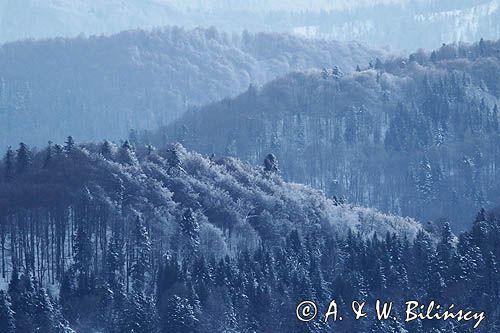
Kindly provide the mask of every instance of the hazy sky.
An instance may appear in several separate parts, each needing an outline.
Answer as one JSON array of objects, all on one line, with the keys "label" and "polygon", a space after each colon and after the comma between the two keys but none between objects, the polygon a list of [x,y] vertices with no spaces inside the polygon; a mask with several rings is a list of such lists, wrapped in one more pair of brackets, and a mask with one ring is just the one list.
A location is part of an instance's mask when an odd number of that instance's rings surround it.
[{"label": "hazy sky", "polygon": [[0,43],[29,38],[42,38],[62,36],[71,37],[79,35],[110,34],[129,29],[142,28],[146,29],[176,25],[188,28],[216,26],[221,31],[241,33],[245,29],[253,32],[266,31],[298,33],[310,37],[317,37],[348,41],[355,40],[378,47],[389,46],[394,50],[412,51],[418,48],[437,48],[443,43],[458,41],[474,42],[481,38],[500,39],[500,0],[315,0],[106,0],[0,0]]},{"label": "hazy sky", "polygon": [[[176,6],[180,8],[186,8],[210,10],[216,10],[232,8],[250,11],[300,11],[341,10],[373,6],[379,4],[393,4],[398,3],[404,5],[409,0],[359,0],[355,1],[351,0],[297,0],[277,1],[255,0],[167,0],[158,0],[158,2],[168,3]],[[417,2],[428,1],[426,0],[415,0]]]}]

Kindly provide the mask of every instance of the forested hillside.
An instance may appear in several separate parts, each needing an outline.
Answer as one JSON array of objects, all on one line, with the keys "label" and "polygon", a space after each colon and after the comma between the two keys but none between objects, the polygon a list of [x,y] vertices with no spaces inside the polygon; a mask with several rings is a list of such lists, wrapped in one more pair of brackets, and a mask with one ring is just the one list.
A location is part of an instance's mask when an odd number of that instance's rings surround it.
[{"label": "forested hillside", "polygon": [[378,47],[389,46],[393,49],[411,51],[420,48],[436,48],[443,42],[474,41],[480,38],[498,38],[500,31],[500,2],[496,0],[346,0],[290,0],[286,1],[270,0],[248,0],[244,1],[226,0],[73,0],[29,0],[17,1],[1,0],[0,5],[0,43],[28,38],[75,37],[81,34],[112,34],[120,31],[137,28],[146,29],[175,25],[190,28],[215,26],[222,31],[230,33],[246,30],[253,32],[287,32],[317,38],[330,38],[343,41],[357,40]]},{"label": "forested hillside", "polygon": [[8,150],[1,165],[0,198],[0,227],[2,278],[9,285],[0,294],[0,331],[5,332],[236,332],[326,332],[333,328],[339,332],[365,331],[402,332],[469,332],[474,322],[404,322],[400,307],[397,311],[398,320],[354,320],[348,312],[341,323],[302,323],[295,318],[295,307],[304,298],[326,303],[333,298],[346,310],[354,298],[373,303],[382,294],[400,305],[407,299],[443,300],[452,297],[455,304],[476,311],[487,311],[488,316],[476,332],[491,332],[498,328],[498,272],[495,267],[499,252],[499,218],[482,210],[477,216],[472,230],[455,238],[448,223],[424,232],[416,222],[353,206],[338,200],[331,200],[309,187],[285,182],[281,179],[278,162],[274,156],[267,156],[262,167],[255,167],[231,158],[207,158],[175,144],[158,150],[151,146],[134,148],[127,140],[118,147],[110,142],[78,147],[70,136],[64,146],[50,145],[36,154],[22,143],[16,151]]},{"label": "forested hillside", "polygon": [[331,41],[313,40],[276,34],[254,34],[230,35],[219,33],[215,28],[207,29],[184,30],[180,28],[169,28],[152,32],[130,31],[107,37],[98,37],[16,42],[0,46],[0,146],[12,145],[22,140],[29,144],[45,145],[49,139],[62,141],[69,133],[84,141],[108,138],[116,139],[126,136],[131,129],[152,129],[166,124],[183,113],[189,106],[200,105],[243,92],[251,84],[261,84],[294,70],[336,65],[349,72],[359,64],[366,64],[382,54],[353,42],[346,44]]},{"label": "forested hillside", "polygon": [[[23,143],[16,151],[8,150],[1,165],[0,198],[1,279],[9,284],[0,294],[0,331],[5,332],[235,332],[325,332],[334,329],[339,332],[470,332],[473,322],[437,321],[405,323],[400,305],[407,299],[434,299],[444,305],[452,298],[454,305],[488,313],[476,332],[494,332],[499,326],[497,257],[500,238],[498,217],[480,210],[472,230],[455,238],[447,223],[424,232],[414,220],[389,216],[327,198],[309,187],[284,182],[279,173],[279,164],[274,156],[267,156],[262,167],[255,167],[231,158],[208,158],[185,150],[179,143],[157,150],[153,147],[134,148],[128,141],[118,147],[108,141],[98,145],[77,146],[70,136],[64,146],[51,145],[35,154]],[[334,297],[342,309],[349,309],[352,299],[373,303],[381,295],[395,302],[397,320],[375,321],[373,317],[357,321],[346,311],[342,322],[323,324],[319,322],[302,323],[295,318],[295,308],[303,299],[315,299],[322,308]]]},{"label": "forested hillside", "polygon": [[[6,261],[25,266],[37,266],[40,280],[59,278],[65,267],[65,260],[72,251],[72,235],[80,226],[95,243],[96,265],[101,264],[101,252],[110,233],[132,232],[135,223],[144,223],[152,234],[153,250],[159,253],[173,249],[183,228],[179,221],[195,224],[198,231],[203,255],[221,258],[241,251],[255,249],[264,243],[277,244],[292,230],[324,232],[331,234],[345,235],[350,230],[368,238],[377,233],[383,236],[387,232],[407,235],[411,239],[421,227],[415,221],[381,214],[373,210],[348,205],[339,200],[328,199],[321,193],[306,186],[284,182],[279,174],[276,160],[268,156],[265,168],[254,167],[232,158],[210,159],[195,153],[189,153],[179,144],[157,151],[151,146],[137,152],[127,141],[119,148],[107,141],[100,145],[77,147],[70,136],[64,147],[52,144],[38,153],[31,152],[27,145],[21,143],[16,152],[10,149],[6,152],[2,166],[2,180],[0,184],[0,207],[3,238],[10,245],[2,247],[10,252],[3,257],[4,270],[11,266]],[[53,253],[43,246],[53,242],[58,244]]]},{"label": "forested hillside", "polygon": [[271,151],[280,159],[285,179],[306,183],[325,190],[327,194],[346,196],[349,201],[422,220],[444,218],[449,220],[456,229],[463,228],[472,218],[472,212],[482,207],[496,205],[500,196],[500,149],[498,144],[500,137],[498,105],[500,96],[500,42],[481,41],[473,45],[445,45],[431,53],[417,52],[406,58],[396,58],[383,62],[378,60],[365,67],[360,66],[355,73],[345,75],[337,68],[292,74],[271,82],[261,89],[251,88],[237,98],[224,100],[188,113],[173,124],[153,135],[142,137],[143,142],[170,140],[182,142],[186,147],[208,154],[236,156],[254,163]]},{"label": "forested hillside", "polygon": [[472,42],[482,37],[490,39],[497,38],[500,32],[500,2],[496,0],[375,0],[338,1],[320,0],[311,1],[297,0],[281,1],[249,0],[245,1],[221,0],[184,1],[170,0],[169,2],[181,10],[187,10],[194,15],[203,15],[204,21],[230,31],[236,27],[243,27],[252,31],[285,31],[316,38],[331,38],[344,41],[356,40],[375,46],[389,46],[393,49],[411,51],[420,48],[432,49],[438,47],[443,42]]}]

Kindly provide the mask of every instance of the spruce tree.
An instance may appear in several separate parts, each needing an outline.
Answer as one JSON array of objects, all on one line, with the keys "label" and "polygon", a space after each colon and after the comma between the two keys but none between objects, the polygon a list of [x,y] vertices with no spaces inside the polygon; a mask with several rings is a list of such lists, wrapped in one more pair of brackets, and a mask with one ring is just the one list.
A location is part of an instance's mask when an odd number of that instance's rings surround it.
[{"label": "spruce tree", "polygon": [[194,215],[193,209],[189,208],[184,213],[181,219],[180,224],[180,228],[183,235],[185,239],[187,251],[187,254],[191,255],[195,253],[198,249],[200,242],[200,238],[199,231],[200,233],[200,228],[199,224]]},{"label": "spruce tree", "polygon": [[428,274],[432,272],[432,262],[433,252],[432,241],[427,233],[423,231],[419,231],[414,241],[412,252],[411,278],[414,282],[413,288],[415,288],[418,296],[423,297],[429,282],[433,278]]},{"label": "spruce tree", "polygon": [[43,166],[45,168],[49,166],[52,160],[53,156],[53,152],[52,141],[49,141],[46,150],[46,154]]},{"label": "spruce tree", "polygon": [[133,146],[130,144],[128,140],[126,140],[122,145],[119,150],[119,162],[129,165],[137,164],[138,162]]},{"label": "spruce tree", "polygon": [[497,261],[494,254],[490,251],[487,255],[485,261],[484,286],[484,291],[490,299],[490,303],[494,304],[494,303],[498,301],[500,296],[500,276],[497,265]]},{"label": "spruce tree", "polygon": [[55,144],[54,146],[54,150],[55,156],[61,156],[63,154],[64,148],[59,144]]},{"label": "spruce tree", "polygon": [[111,144],[109,143],[110,142],[106,140],[102,143],[100,151],[101,155],[107,159],[110,159],[112,156],[112,151]]},{"label": "spruce tree", "polygon": [[77,283],[77,287],[80,292],[84,294],[90,290],[91,286],[90,275],[90,271],[92,259],[92,245],[90,237],[86,229],[82,224],[77,227],[77,232],[74,238],[73,248],[74,254],[74,266],[76,274]]},{"label": "spruce tree", "polygon": [[146,275],[149,271],[150,265],[151,245],[147,231],[141,218],[136,216],[133,234],[133,256],[131,269],[132,285],[133,290],[137,293],[141,293],[144,291]]},{"label": "spruce tree", "polygon": [[117,235],[113,235],[108,243],[108,247],[106,253],[106,260],[107,282],[109,287],[113,293],[114,296],[117,297],[123,292],[123,270],[125,259],[122,239]]},{"label": "spruce tree", "polygon": [[69,154],[73,151],[75,146],[75,142],[72,136],[68,136],[65,142],[64,151],[68,154]]},{"label": "spruce tree", "polygon": [[27,145],[22,142],[21,142],[17,151],[16,164],[16,170],[18,174],[22,173],[28,169],[31,164],[31,153]]},{"label": "spruce tree", "polygon": [[35,292],[34,301],[34,327],[37,332],[52,332],[55,328],[55,318],[56,314],[50,299],[46,292],[44,288],[40,288]]},{"label": "spruce tree", "polygon": [[10,298],[6,292],[0,289],[0,332],[7,333],[15,333],[16,330],[14,318],[14,313],[11,307]]},{"label": "spruce tree", "polygon": [[210,275],[204,258],[202,254],[199,258],[197,258],[193,266],[192,273],[193,286],[196,293],[201,302],[204,302],[207,298],[209,294],[208,288],[210,283]]},{"label": "spruce tree", "polygon": [[487,216],[485,209],[481,207],[481,210],[477,214],[472,229],[472,237],[471,239],[474,245],[479,246],[477,247],[482,248],[485,244],[487,236],[488,225]]},{"label": "spruce tree", "polygon": [[147,151],[147,155],[149,156],[152,155],[155,150],[155,147],[153,145],[149,144],[146,147]]},{"label": "spruce tree", "polygon": [[17,332],[35,332],[34,318],[35,312],[35,284],[33,279],[30,274],[26,272],[18,278],[17,273],[13,273],[13,278],[9,286],[9,294],[12,300],[12,309],[14,312],[14,316]]},{"label": "spruce tree", "polygon": [[4,160],[4,177],[7,181],[12,180],[12,179],[14,175],[14,163],[15,155],[11,147],[12,146],[9,146],[5,155]]},{"label": "spruce tree", "polygon": [[194,307],[190,303],[188,299],[174,295],[167,301],[166,311],[162,313],[163,317],[161,324],[161,328],[163,332],[182,333],[194,333],[198,332],[197,328],[198,324]]},{"label": "spruce tree", "polygon": [[[140,292],[133,291],[128,298],[126,307],[124,313],[122,313],[122,317],[119,329],[120,332],[143,333],[154,333],[159,332],[157,311],[156,310],[153,301]],[[185,332],[183,331],[165,331],[168,332]]]},{"label": "spruce tree", "polygon": [[269,173],[278,173],[279,171],[278,162],[276,156],[273,154],[268,154],[265,159],[264,162],[264,170]]},{"label": "spruce tree", "polygon": [[445,280],[451,279],[452,273],[450,267],[450,265],[455,254],[454,244],[454,240],[453,236],[449,222],[446,222],[443,226],[441,233],[441,238],[437,246],[438,264],[439,269],[441,274]]},{"label": "spruce tree", "polygon": [[185,172],[182,166],[182,160],[181,151],[180,153],[181,148],[180,144],[172,144],[167,150],[166,154],[168,167],[168,171],[171,172],[171,171],[178,172]]}]

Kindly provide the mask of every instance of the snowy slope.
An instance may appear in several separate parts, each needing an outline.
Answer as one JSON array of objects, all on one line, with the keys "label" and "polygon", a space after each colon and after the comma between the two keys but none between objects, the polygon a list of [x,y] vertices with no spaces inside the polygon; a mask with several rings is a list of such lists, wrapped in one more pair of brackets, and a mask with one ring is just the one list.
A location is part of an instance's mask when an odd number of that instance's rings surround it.
[{"label": "snowy slope", "polygon": [[353,71],[357,64],[366,64],[383,53],[359,44],[312,40],[281,34],[248,34],[229,36],[214,29],[200,29],[188,30],[172,28],[152,32],[130,31],[107,37],[99,37],[15,42],[0,46],[0,146],[13,145],[22,140],[29,144],[41,145],[50,140],[61,142],[69,133],[80,140],[94,140],[106,137],[116,139],[125,137],[130,129],[153,129],[176,118],[191,106],[208,103],[241,93],[251,84],[258,85],[291,71],[336,64],[346,71]]},{"label": "snowy slope", "polygon": [[370,239],[375,233],[383,238],[387,232],[414,238],[422,226],[413,219],[383,214],[373,209],[359,207],[329,199],[321,192],[304,185],[285,182],[278,173],[270,173],[261,168],[233,158],[209,158],[195,152],[188,152],[179,144],[159,148],[151,152],[138,146],[137,151],[126,143],[119,147],[109,143],[107,151],[102,144],[91,144],[73,149],[68,155],[50,146],[51,156],[47,161],[48,150],[44,149],[33,156],[33,162],[23,174],[17,174],[10,180],[0,180],[0,218],[22,211],[49,211],[58,205],[72,207],[87,199],[98,205],[107,206],[120,219],[127,220],[127,214],[138,212],[151,218],[159,232],[175,237],[176,216],[185,209],[199,210],[199,224],[209,224],[220,232],[224,242],[234,241],[233,245],[239,242],[242,248],[264,241],[276,241],[283,238],[294,229],[305,232],[317,228],[331,234],[346,235],[349,230]]},{"label": "snowy slope", "polygon": [[284,175],[287,179],[312,185],[326,191],[331,195],[345,195],[352,202],[425,220],[443,218],[450,219],[455,227],[463,229],[477,209],[498,204],[500,189],[498,180],[500,120],[498,109],[500,105],[500,42],[482,41],[476,44],[467,46],[446,45],[431,53],[416,52],[407,58],[396,58],[384,63],[376,61],[372,68],[361,67],[357,73],[340,75],[334,70],[292,74],[271,82],[260,89],[251,89],[237,98],[216,103],[188,113],[152,138],[159,143],[166,137],[173,141],[180,140],[189,148],[208,154],[229,154],[253,162],[259,161],[271,150],[281,161]]},{"label": "snowy slope", "polygon": [[275,1],[253,0],[246,1],[234,0],[183,1],[179,0],[93,0],[46,0],[0,0],[0,42],[29,38],[38,38],[58,36],[75,36],[79,34],[109,34],[132,28],[149,28],[168,25],[178,25],[190,28],[200,26],[214,26],[227,32],[256,31],[290,32],[315,37],[326,37],[341,40],[358,40],[378,46],[390,45],[394,49],[414,50],[420,47],[435,48],[443,42],[472,41],[480,38],[497,39],[500,35],[499,0],[421,0],[417,1],[401,0],[353,1],[309,0]]}]

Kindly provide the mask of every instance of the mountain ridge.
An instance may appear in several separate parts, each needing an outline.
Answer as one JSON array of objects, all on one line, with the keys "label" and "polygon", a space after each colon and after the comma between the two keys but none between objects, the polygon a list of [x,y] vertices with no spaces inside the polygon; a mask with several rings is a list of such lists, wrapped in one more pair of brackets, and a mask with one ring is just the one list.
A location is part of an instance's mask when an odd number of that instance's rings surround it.
[{"label": "mountain ridge", "polygon": [[370,49],[358,43],[345,44],[333,41],[309,40],[284,34],[244,34],[230,36],[214,28],[188,30],[175,27],[151,32],[139,30],[123,32],[111,37],[83,37],[72,39],[61,38],[42,41],[27,41],[10,43],[0,46],[0,146],[15,145],[22,140],[29,144],[43,145],[50,139],[61,142],[69,133],[82,141],[100,140],[106,138],[117,140],[126,136],[131,129],[150,130],[166,124],[179,116],[188,108],[239,94],[251,84],[258,85],[294,69],[304,69],[336,63],[346,71],[353,70],[357,63],[367,63],[372,57],[383,57],[384,52]]},{"label": "mountain ridge", "polygon": [[257,0],[244,2],[224,1],[123,1],[119,0],[107,1],[23,1],[21,7],[18,2],[4,0],[0,7],[0,43],[28,38],[65,37],[75,37],[81,34],[89,35],[112,34],[124,30],[140,28],[145,29],[176,25],[188,28],[216,26],[223,31],[230,33],[239,33],[245,30],[253,32],[287,32],[316,38],[320,37],[348,41],[355,39],[377,47],[390,45],[396,50],[410,51],[420,48],[436,48],[443,42],[470,42],[483,37],[489,39],[498,37],[500,30],[498,19],[500,13],[498,0],[485,0],[375,1],[340,2],[322,1],[294,1],[285,5],[279,2]]},{"label": "mountain ridge", "polygon": [[350,201],[425,220],[442,218],[456,220],[455,227],[470,219],[456,209],[456,203],[470,211],[495,205],[498,188],[495,181],[499,155],[495,142],[498,138],[499,121],[498,108],[500,93],[497,76],[500,72],[500,42],[481,41],[472,45],[445,45],[435,51],[427,53],[419,51],[406,58],[394,58],[346,75],[334,69],[305,73],[296,73],[277,79],[260,89],[250,89],[240,96],[194,110],[152,136],[144,135],[143,142],[159,142],[163,140],[176,140],[203,153],[221,155],[228,154],[253,162],[263,158],[267,151],[275,153],[282,162],[285,179],[307,183],[324,190],[331,195],[346,195]]}]

